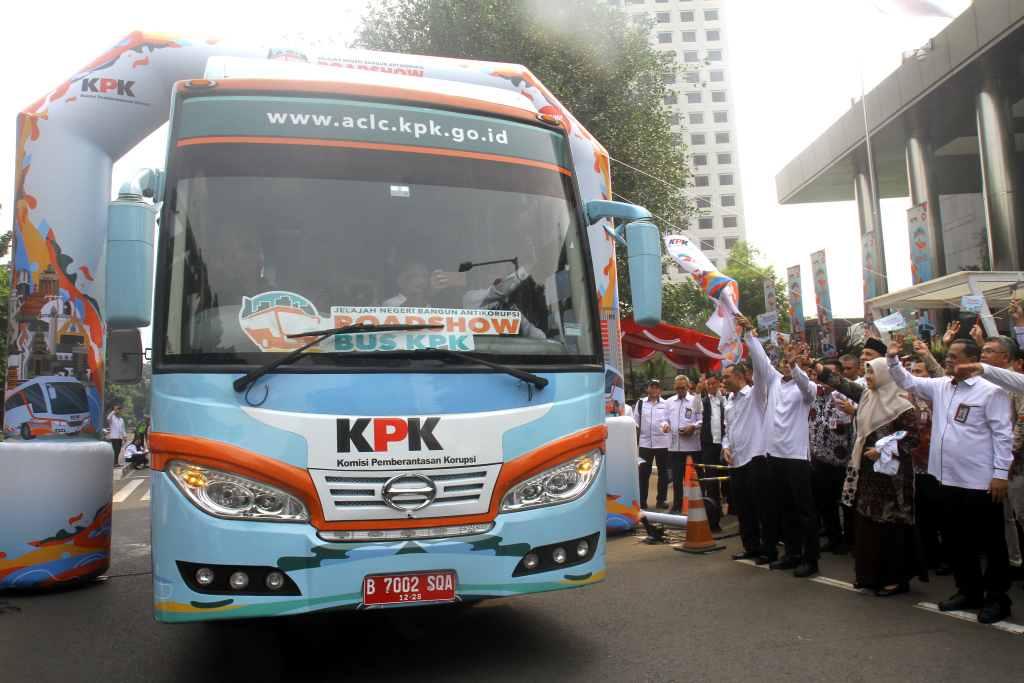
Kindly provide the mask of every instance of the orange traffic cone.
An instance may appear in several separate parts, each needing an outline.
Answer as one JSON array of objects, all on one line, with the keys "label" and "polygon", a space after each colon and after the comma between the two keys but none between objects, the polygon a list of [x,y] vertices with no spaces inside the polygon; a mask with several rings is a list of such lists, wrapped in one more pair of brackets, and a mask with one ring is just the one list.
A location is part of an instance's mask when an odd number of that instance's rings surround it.
[{"label": "orange traffic cone", "polygon": [[675,550],[696,554],[702,554],[724,549],[726,547],[717,545],[713,538],[705,509],[697,474],[692,466],[688,472],[688,479],[687,492],[689,505],[687,518],[686,537],[682,546],[674,546]]},{"label": "orange traffic cone", "polygon": [[[685,471],[685,476],[684,481],[687,482],[687,486],[689,486],[689,482],[693,481],[693,478],[695,474],[695,468],[693,462],[692,456],[688,456]],[[690,497],[688,493],[682,504],[682,514],[687,516],[690,506]]]}]

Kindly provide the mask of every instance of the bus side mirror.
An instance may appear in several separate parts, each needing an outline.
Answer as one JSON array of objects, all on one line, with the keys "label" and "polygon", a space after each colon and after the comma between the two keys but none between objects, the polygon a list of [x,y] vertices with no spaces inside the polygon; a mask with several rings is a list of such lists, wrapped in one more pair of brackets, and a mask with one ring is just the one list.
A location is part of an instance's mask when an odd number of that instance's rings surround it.
[{"label": "bus side mirror", "polygon": [[637,324],[646,327],[654,327],[661,322],[662,299],[661,239],[657,226],[652,222],[650,213],[641,207],[626,203],[602,200],[591,200],[584,205],[588,222],[592,224],[603,218],[619,218],[624,222],[616,229],[605,228],[614,241],[627,249],[634,319]]},{"label": "bus side mirror", "polygon": [[105,319],[109,330],[120,330],[145,327],[151,324],[157,206],[143,200],[143,196],[153,196],[161,175],[149,169],[142,169],[123,185],[117,199],[109,203],[107,223],[105,285]]},{"label": "bus side mirror", "polygon": [[138,329],[116,329],[109,332],[107,340],[107,377],[114,384],[136,384],[141,383],[144,354],[141,341],[141,335]]}]

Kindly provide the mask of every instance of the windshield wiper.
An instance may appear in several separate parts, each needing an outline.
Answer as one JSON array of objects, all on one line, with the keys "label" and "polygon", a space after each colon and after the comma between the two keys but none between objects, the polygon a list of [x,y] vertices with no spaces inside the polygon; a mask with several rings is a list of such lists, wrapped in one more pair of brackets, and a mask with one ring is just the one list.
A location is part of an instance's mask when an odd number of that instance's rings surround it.
[{"label": "windshield wiper", "polygon": [[321,330],[287,335],[288,338],[303,338],[311,336],[317,336],[314,340],[251,371],[233,382],[233,387],[236,392],[242,392],[249,385],[264,375],[280,366],[290,362],[301,356],[310,348],[330,337],[342,334],[387,332],[396,331],[408,331],[426,329],[443,329],[445,325],[407,324],[400,324],[378,325],[367,323],[360,323],[327,330]]},{"label": "windshield wiper", "polygon": [[429,348],[425,349],[418,349],[413,351],[413,355],[445,355],[459,358],[480,364],[493,369],[498,370],[523,381],[530,383],[540,389],[544,388],[549,382],[549,380],[534,374],[508,366],[498,364],[483,360],[477,357],[458,351],[440,348]]}]

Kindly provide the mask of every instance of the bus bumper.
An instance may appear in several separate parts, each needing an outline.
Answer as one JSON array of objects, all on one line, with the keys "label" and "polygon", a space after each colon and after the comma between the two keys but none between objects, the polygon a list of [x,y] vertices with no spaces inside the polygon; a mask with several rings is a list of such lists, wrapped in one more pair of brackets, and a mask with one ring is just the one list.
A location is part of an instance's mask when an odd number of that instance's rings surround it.
[{"label": "bus bumper", "polygon": [[[583,497],[571,503],[496,516],[494,528],[486,534],[442,539],[361,543],[334,543],[321,540],[311,525],[227,520],[208,516],[185,498],[164,472],[152,471],[152,512],[154,609],[157,620],[171,623],[297,614],[318,610],[363,608],[363,580],[366,575],[442,571],[455,571],[457,601],[470,601],[583,586],[603,580],[605,573],[605,488],[603,472]],[[275,567],[291,578],[300,595],[256,595],[243,591],[226,594],[209,594],[193,591],[185,581],[178,563]],[[570,566],[512,576],[521,560],[532,549],[596,534],[599,540],[588,561]]]}]

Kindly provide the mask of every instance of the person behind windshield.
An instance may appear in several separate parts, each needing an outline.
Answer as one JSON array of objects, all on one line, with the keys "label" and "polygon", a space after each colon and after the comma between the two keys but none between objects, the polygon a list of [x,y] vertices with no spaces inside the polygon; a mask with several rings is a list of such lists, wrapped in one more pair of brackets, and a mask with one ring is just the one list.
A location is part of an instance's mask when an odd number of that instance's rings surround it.
[{"label": "person behind windshield", "polygon": [[448,286],[447,276],[440,269],[429,272],[424,264],[416,259],[404,264],[397,278],[398,294],[384,301],[382,305],[390,307],[430,307],[431,299]]},{"label": "person behind windshield", "polygon": [[515,271],[503,278],[496,279],[488,289],[469,290],[463,297],[463,308],[471,310],[518,310],[522,321],[521,334],[527,337],[541,339],[546,339],[547,335],[528,320],[517,307],[507,300],[515,290],[530,277],[529,273],[537,263],[536,249],[531,238],[528,237],[526,245],[528,250],[528,257]]}]

